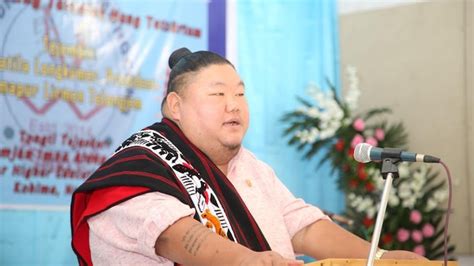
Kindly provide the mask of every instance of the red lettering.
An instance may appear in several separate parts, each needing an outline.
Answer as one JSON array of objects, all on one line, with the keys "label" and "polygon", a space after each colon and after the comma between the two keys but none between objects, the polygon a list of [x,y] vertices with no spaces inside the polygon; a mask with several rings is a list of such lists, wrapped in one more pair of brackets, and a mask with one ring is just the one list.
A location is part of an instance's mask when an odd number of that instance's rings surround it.
[{"label": "red lettering", "polygon": [[63,8],[63,1],[62,0],[58,0],[57,3],[56,7],[58,10],[62,10]]},{"label": "red lettering", "polygon": [[32,2],[32,6],[34,9],[38,9],[39,8],[40,0],[33,0]]},{"label": "red lettering", "polygon": [[59,179],[80,179],[82,180],[87,178],[92,174],[92,170],[81,170],[81,168],[74,169],[67,167],[61,166],[61,165],[57,167],[56,172],[56,177]]},{"label": "red lettering", "polygon": [[11,149],[9,148],[3,148],[0,152],[0,156],[3,157],[9,157],[11,153]]},{"label": "red lettering", "polygon": [[23,130],[21,130],[20,133],[20,139],[22,143],[28,145],[33,144],[37,144],[42,147],[53,144],[56,142],[56,135],[55,133],[48,135],[37,135],[29,134]]},{"label": "red lettering", "polygon": [[23,194],[31,194],[50,195],[59,196],[56,186],[52,185],[48,185],[37,183],[25,183],[15,182],[13,191],[16,193]]},{"label": "red lettering", "polygon": [[136,17],[129,14],[122,13],[118,10],[116,9],[112,9],[109,15],[109,20],[112,22],[118,22],[122,24],[125,24],[133,26],[136,28],[138,28],[140,24],[140,17]]},{"label": "red lettering", "polygon": [[28,5],[31,4],[34,9],[38,9],[39,8],[40,0],[23,0],[23,3]]},{"label": "red lettering", "polygon": [[184,24],[180,24],[174,21],[157,20],[151,16],[146,16],[147,22],[147,27],[149,28],[153,28],[156,30],[169,31],[194,37],[199,38],[201,37],[201,30],[200,28],[196,28],[188,27],[190,26]]},{"label": "red lettering", "polygon": [[65,194],[69,195],[71,194],[75,191],[76,187],[71,185],[66,185],[65,188]]},{"label": "red lettering", "polygon": [[106,158],[105,156],[95,153],[85,153],[77,152],[74,159],[74,162],[80,164],[80,163],[97,164],[102,164],[104,161],[105,163]]},{"label": "red lettering", "polygon": [[153,27],[152,26],[152,22],[153,18],[150,16],[146,16],[147,22],[147,28]]},{"label": "red lettering", "polygon": [[21,165],[14,165],[12,171],[12,176],[20,176],[28,180],[32,177],[44,178],[50,175],[52,171],[52,169],[47,167],[37,166],[30,167]]},{"label": "red lettering", "polygon": [[109,147],[111,145],[110,141],[106,140],[101,140],[101,141],[91,137],[91,138],[86,139],[80,138],[76,136],[71,136],[66,133],[65,132],[62,136],[62,144],[74,149],[92,148],[93,149],[101,149],[105,147]]}]

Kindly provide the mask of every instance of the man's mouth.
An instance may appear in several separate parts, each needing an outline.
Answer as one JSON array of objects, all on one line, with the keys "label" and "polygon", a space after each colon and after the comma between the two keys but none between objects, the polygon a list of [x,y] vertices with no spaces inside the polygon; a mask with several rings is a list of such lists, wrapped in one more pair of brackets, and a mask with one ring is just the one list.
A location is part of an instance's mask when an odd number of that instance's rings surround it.
[{"label": "man's mouth", "polygon": [[230,120],[229,120],[223,123],[223,125],[228,126],[236,126],[240,125],[240,122],[238,120],[234,119]]}]

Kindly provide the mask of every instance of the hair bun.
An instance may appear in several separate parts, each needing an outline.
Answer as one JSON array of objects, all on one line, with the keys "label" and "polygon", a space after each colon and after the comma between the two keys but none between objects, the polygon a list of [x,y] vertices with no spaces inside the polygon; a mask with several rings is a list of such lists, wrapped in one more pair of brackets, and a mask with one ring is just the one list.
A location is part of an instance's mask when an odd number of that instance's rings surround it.
[{"label": "hair bun", "polygon": [[170,55],[168,63],[170,68],[172,68],[184,57],[192,53],[191,52],[189,49],[188,49],[184,47],[176,50]]}]

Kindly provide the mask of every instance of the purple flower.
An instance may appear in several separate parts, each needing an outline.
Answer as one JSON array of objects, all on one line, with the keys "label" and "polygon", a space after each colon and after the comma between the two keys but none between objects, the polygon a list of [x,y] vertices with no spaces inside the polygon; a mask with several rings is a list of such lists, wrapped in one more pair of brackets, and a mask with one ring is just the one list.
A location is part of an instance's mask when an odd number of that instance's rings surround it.
[{"label": "purple flower", "polygon": [[385,134],[384,130],[380,128],[376,128],[374,133],[374,137],[378,140],[380,141],[384,140],[385,136]]},{"label": "purple flower", "polygon": [[410,214],[410,221],[416,224],[420,223],[422,218],[422,217],[421,213],[417,210],[412,210]]},{"label": "purple flower", "polygon": [[418,245],[413,249],[413,253],[414,252],[419,255],[424,256],[425,254],[425,249],[423,245]]},{"label": "purple flower", "polygon": [[421,231],[419,230],[413,230],[411,234],[411,238],[417,243],[420,243],[423,239],[423,235]]},{"label": "purple flower", "polygon": [[352,140],[351,143],[351,147],[354,148],[355,148],[356,145],[363,142],[364,140],[363,136],[359,134],[356,134]]},{"label": "purple flower", "polygon": [[433,225],[432,225],[428,223],[423,226],[422,231],[424,237],[430,237],[434,235],[434,230],[435,232]]},{"label": "purple flower", "polygon": [[400,228],[397,233],[397,237],[398,241],[403,242],[407,241],[410,235],[409,231],[403,228]]},{"label": "purple flower", "polygon": [[361,118],[357,118],[353,123],[353,128],[357,131],[361,132],[363,131],[365,127],[365,123]]}]

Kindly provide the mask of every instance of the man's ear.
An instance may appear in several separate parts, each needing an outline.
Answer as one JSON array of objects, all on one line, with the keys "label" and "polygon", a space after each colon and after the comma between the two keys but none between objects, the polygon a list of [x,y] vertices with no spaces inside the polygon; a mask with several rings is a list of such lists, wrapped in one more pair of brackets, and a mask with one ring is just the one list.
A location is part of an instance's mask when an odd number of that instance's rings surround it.
[{"label": "man's ear", "polygon": [[166,103],[167,107],[167,108],[169,112],[170,118],[175,121],[180,121],[181,111],[181,102],[182,100],[180,96],[175,92],[172,92],[167,95]]}]

